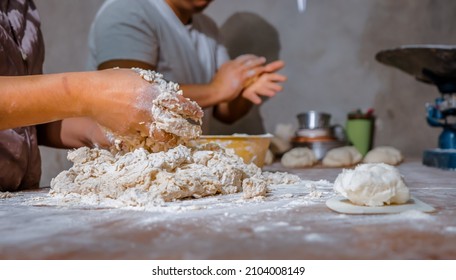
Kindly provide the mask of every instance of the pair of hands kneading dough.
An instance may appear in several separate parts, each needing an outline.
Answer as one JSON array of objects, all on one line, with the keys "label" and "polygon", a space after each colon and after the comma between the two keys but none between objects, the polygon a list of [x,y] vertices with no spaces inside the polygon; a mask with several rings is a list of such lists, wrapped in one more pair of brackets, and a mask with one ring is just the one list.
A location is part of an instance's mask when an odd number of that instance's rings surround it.
[{"label": "pair of hands kneading dough", "polygon": [[[142,124],[143,128],[132,134],[126,135],[117,134],[106,129],[109,138],[111,138],[113,143],[112,150],[125,152],[132,151],[140,147],[147,149],[154,152],[165,151],[187,141],[187,140],[197,138],[201,133],[201,124],[203,112],[197,103],[187,98],[185,98],[177,83],[169,82],[163,79],[163,75],[154,71],[137,68],[132,68],[132,70],[148,83],[147,87],[149,91],[153,91],[148,102],[140,102],[139,106],[151,116],[151,122]],[[123,71],[118,68],[117,71]]]}]

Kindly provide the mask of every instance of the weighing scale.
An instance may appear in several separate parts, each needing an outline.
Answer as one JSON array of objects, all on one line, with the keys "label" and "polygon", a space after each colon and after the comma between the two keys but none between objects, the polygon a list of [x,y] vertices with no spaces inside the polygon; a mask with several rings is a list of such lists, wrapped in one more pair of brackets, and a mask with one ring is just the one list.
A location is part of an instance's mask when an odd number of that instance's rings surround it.
[{"label": "weighing scale", "polygon": [[430,103],[426,104],[427,122],[430,126],[444,128],[438,139],[438,148],[425,150],[423,154],[423,165],[450,170],[456,170],[456,46],[448,45],[407,45],[394,49],[381,51],[376,55],[376,59],[382,63],[399,69],[413,76],[419,81],[436,85],[440,93],[440,97],[436,98],[434,103]]}]

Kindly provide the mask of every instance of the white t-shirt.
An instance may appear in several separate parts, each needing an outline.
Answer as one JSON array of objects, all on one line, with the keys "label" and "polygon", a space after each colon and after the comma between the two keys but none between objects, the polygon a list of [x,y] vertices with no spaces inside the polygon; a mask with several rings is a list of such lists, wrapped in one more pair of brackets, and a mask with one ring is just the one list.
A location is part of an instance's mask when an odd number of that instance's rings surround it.
[{"label": "white t-shirt", "polygon": [[[90,52],[88,66],[90,70],[95,70],[99,64],[111,60],[138,60],[154,66],[157,72],[163,73],[165,79],[182,84],[200,84],[210,82],[214,74],[221,65],[229,59],[228,53],[219,40],[218,28],[213,20],[203,14],[197,14],[193,16],[191,24],[187,25],[183,24],[164,0],[137,0],[133,1],[121,0],[108,0],[100,8],[91,27],[89,35],[89,48]],[[203,121],[203,132],[207,133],[210,111],[205,109],[205,117]]]}]

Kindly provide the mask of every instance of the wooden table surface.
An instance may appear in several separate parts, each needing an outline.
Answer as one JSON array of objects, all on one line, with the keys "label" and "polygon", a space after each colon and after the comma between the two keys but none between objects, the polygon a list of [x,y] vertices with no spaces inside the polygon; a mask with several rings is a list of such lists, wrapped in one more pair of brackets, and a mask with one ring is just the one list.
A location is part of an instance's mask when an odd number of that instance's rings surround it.
[{"label": "wooden table surface", "polygon": [[[302,186],[276,188],[265,200],[242,200],[240,194],[174,202],[153,211],[141,211],[87,207],[69,207],[43,204],[40,199],[46,198],[48,189],[32,192],[17,193],[13,197],[0,199],[0,259],[319,259],[456,259],[456,171],[445,171],[423,166],[418,160],[403,163],[398,167],[410,189],[412,195],[435,207],[437,211],[431,214],[412,211],[397,214],[375,215],[352,215],[335,213],[325,206],[325,200],[333,194],[330,187],[318,189],[322,197],[310,197],[308,189]],[[318,180],[323,179],[333,182],[342,169],[309,168],[305,169],[287,170],[307,180]],[[278,163],[265,169],[285,171]]]}]

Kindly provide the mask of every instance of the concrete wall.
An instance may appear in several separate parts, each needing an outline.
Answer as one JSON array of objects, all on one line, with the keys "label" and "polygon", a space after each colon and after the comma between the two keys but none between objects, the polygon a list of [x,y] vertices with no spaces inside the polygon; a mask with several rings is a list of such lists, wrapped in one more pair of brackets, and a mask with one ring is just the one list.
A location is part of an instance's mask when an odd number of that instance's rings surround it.
[{"label": "concrete wall", "polygon": [[[332,114],[332,124],[344,124],[347,112],[359,108],[363,109],[374,108],[377,116],[375,145],[391,145],[400,149],[407,157],[420,157],[423,149],[436,147],[439,130],[426,125],[424,105],[439,95],[435,87],[416,82],[413,78],[395,69],[381,65],[375,61],[374,56],[378,51],[406,44],[456,44],[455,16],[456,1],[438,0],[308,0],[305,13],[298,12],[296,0],[220,0],[214,2],[206,11],[222,28],[231,56],[250,51],[273,59],[278,57],[288,63],[282,72],[289,77],[283,92],[252,112],[247,119],[256,125],[239,122],[235,129],[217,127],[217,132],[244,132],[255,133],[263,131],[272,132],[278,123],[292,123],[297,126],[296,114],[310,110],[321,110]],[[83,70],[87,53],[86,38],[90,22],[102,0],[80,1],[35,0],[41,13],[47,50],[45,72],[54,72]],[[43,153],[45,172],[42,183],[46,184],[64,165],[64,154],[46,148]]]}]

